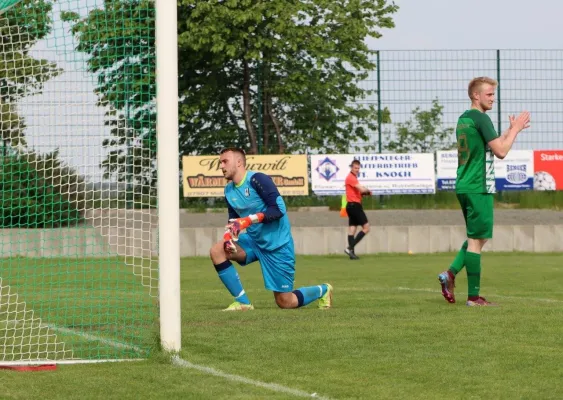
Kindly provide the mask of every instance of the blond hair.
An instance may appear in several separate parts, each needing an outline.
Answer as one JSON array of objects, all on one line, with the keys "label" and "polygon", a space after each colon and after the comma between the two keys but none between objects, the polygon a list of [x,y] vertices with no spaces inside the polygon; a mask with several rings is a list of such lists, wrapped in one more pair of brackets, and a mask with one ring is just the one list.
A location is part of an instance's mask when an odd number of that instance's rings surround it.
[{"label": "blond hair", "polygon": [[478,91],[481,85],[486,84],[487,84],[491,85],[495,87],[499,84],[498,83],[497,81],[491,78],[487,77],[476,77],[470,81],[468,88],[468,94],[470,99],[473,100],[472,96],[474,92]]}]

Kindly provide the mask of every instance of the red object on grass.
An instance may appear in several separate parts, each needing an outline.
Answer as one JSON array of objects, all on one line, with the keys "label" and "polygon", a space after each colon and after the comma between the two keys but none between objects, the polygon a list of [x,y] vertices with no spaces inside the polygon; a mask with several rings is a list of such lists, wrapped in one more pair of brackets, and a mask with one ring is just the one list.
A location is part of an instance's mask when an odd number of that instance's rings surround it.
[{"label": "red object on grass", "polygon": [[17,371],[22,372],[45,371],[56,370],[57,366],[56,364],[48,364],[44,365],[26,365],[12,366],[0,365],[0,369],[5,369]]}]

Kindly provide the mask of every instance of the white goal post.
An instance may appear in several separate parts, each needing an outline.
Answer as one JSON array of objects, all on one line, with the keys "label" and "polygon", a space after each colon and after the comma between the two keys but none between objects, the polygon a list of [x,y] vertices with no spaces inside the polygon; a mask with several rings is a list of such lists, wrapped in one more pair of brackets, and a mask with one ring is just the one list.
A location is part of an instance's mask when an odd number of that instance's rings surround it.
[{"label": "white goal post", "polygon": [[156,70],[157,86],[158,197],[159,211],[159,226],[166,229],[159,229],[160,291],[160,325],[161,343],[164,349],[171,351],[179,351],[181,344],[180,273],[179,212],[179,189],[178,178],[179,174],[178,103],[178,69],[177,8],[176,1],[156,0],[156,52],[157,66]]}]

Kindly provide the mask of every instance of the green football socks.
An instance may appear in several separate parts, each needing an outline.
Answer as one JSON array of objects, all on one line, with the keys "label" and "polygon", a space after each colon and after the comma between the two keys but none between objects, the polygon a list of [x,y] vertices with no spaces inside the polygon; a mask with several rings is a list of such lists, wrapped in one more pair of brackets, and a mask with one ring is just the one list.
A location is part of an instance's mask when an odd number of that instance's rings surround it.
[{"label": "green football socks", "polygon": [[463,244],[460,250],[456,256],[449,269],[449,271],[456,275],[462,270],[465,265],[465,259],[467,248],[468,248],[468,244],[467,239]]},{"label": "green football socks", "polygon": [[467,269],[468,293],[468,298],[478,297],[480,292],[481,263],[481,254],[469,252],[466,252],[465,259],[465,264]]}]

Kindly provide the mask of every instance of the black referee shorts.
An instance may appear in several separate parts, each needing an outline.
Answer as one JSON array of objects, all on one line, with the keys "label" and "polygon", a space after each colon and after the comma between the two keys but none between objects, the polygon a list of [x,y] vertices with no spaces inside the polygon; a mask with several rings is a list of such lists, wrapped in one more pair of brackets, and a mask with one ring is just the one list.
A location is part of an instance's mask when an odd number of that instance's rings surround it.
[{"label": "black referee shorts", "polygon": [[349,219],[348,226],[362,226],[369,222],[361,204],[362,203],[350,202],[346,206],[346,211]]}]

